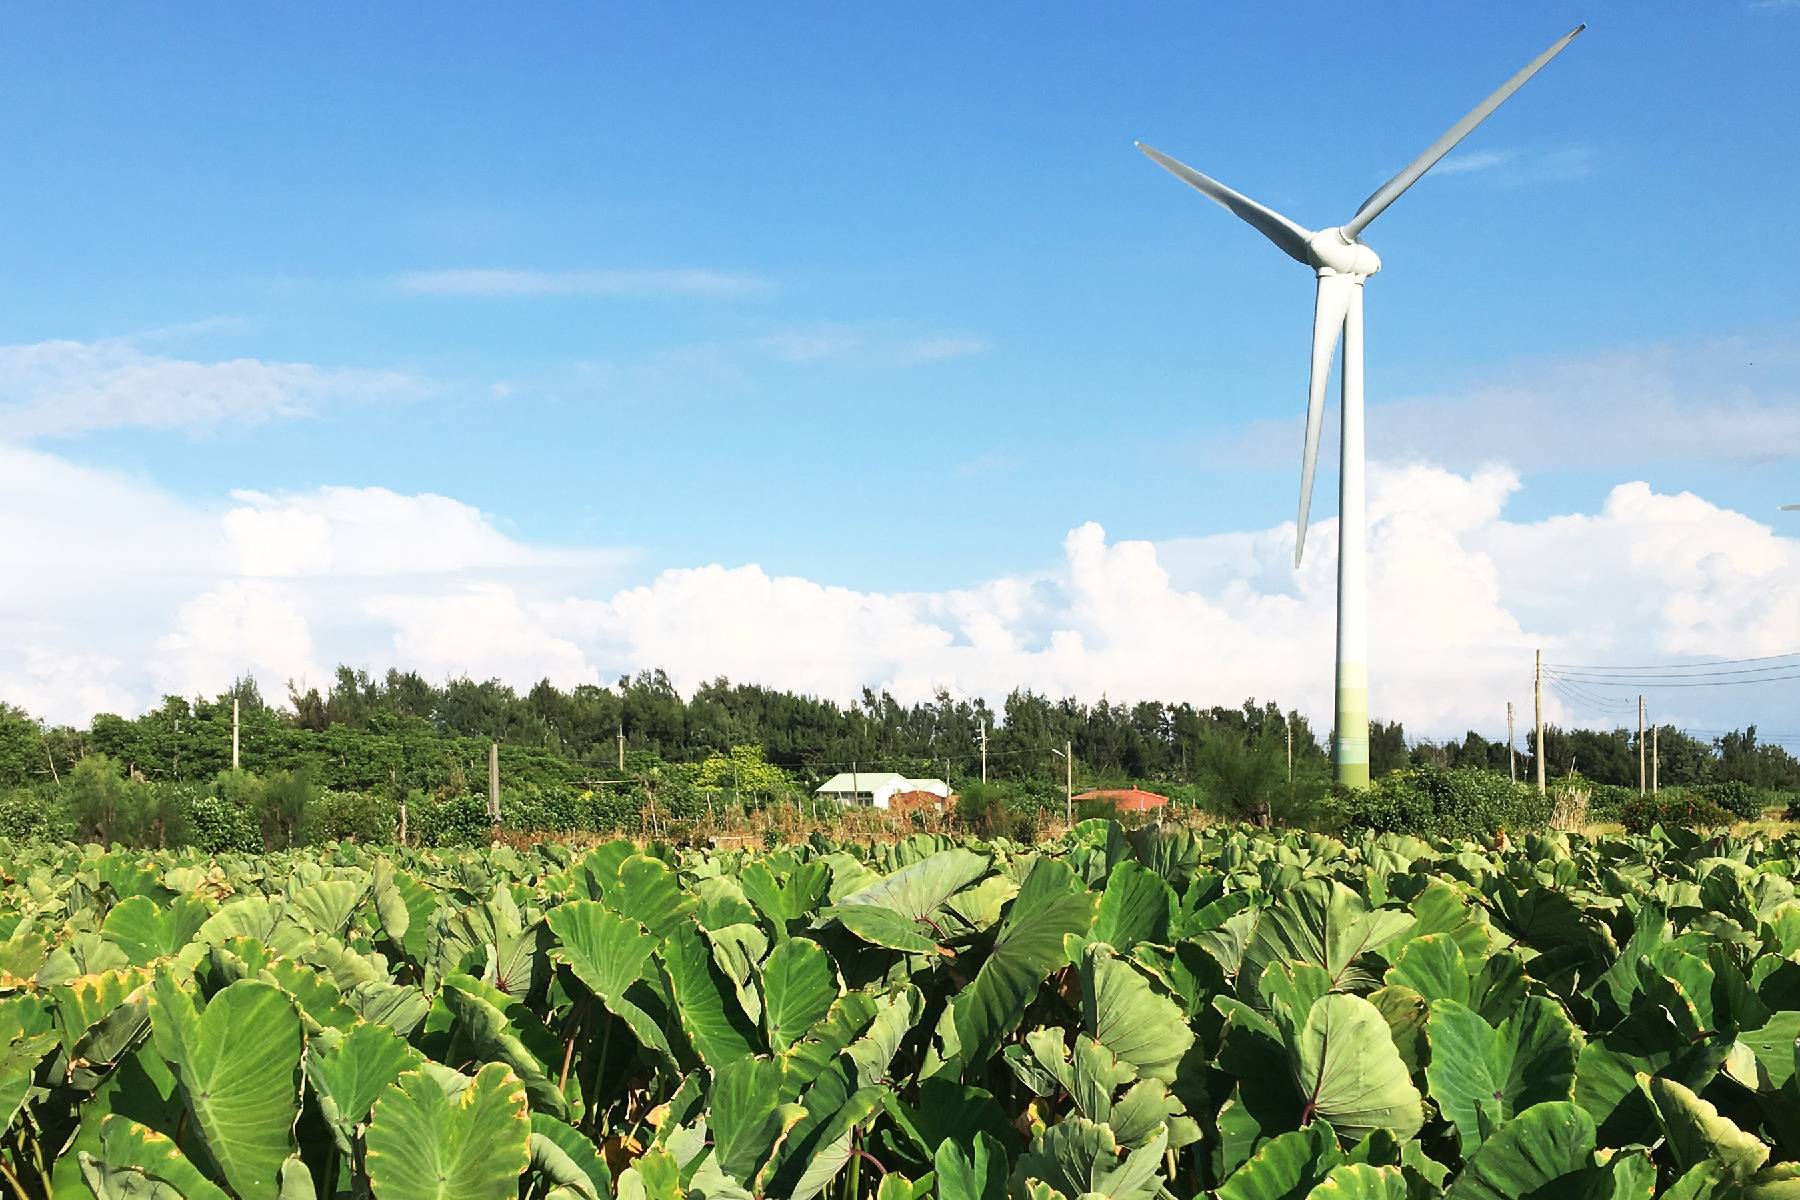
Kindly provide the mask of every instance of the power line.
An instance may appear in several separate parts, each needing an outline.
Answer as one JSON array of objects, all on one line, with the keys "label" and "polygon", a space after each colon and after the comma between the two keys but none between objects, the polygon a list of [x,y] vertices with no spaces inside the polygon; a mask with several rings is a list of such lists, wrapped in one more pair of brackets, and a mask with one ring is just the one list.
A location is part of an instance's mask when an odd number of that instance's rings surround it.
[{"label": "power line", "polygon": [[1687,667],[1703,667],[1722,666],[1758,662],[1771,662],[1783,659],[1800,659],[1800,651],[1740,658],[1714,659],[1685,664],[1673,664],[1667,663],[1632,666],[1581,664],[1545,663],[1545,667],[1564,670],[1617,672],[1632,671],[1651,671],[1660,672]]},{"label": "power line", "polygon": [[1563,677],[1596,682],[1615,680],[1630,682],[1661,678],[1681,679],[1707,677],[1749,676],[1800,669],[1800,662],[1787,662],[1774,666],[1743,668],[1735,668],[1724,670],[1703,670],[1683,671],[1674,669],[1659,675],[1636,674],[1621,672],[1578,671],[1560,670],[1555,672]]}]

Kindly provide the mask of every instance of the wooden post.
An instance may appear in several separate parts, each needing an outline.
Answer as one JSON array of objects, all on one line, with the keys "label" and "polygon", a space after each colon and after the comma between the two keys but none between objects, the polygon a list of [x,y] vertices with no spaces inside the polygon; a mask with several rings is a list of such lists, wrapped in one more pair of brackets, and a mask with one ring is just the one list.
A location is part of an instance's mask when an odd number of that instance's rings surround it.
[{"label": "wooden post", "polygon": [[498,742],[493,740],[490,744],[489,764],[488,815],[491,823],[498,824],[500,820],[499,771]]},{"label": "wooden post", "polygon": [[1640,693],[1638,700],[1638,732],[1637,743],[1639,762],[1639,784],[1640,796],[1646,794],[1647,788],[1645,732],[1644,724],[1645,720],[1644,696]]},{"label": "wooden post", "polygon": [[1654,796],[1658,791],[1658,768],[1659,764],[1658,743],[1659,726],[1653,726],[1651,730],[1651,791]]},{"label": "wooden post", "polygon": [[232,771],[237,771],[240,767],[240,699],[234,696],[233,703],[232,749]]},{"label": "wooden post", "polygon": [[1538,791],[1542,794],[1546,792],[1545,777],[1546,746],[1544,741],[1542,653],[1540,649],[1536,651],[1534,676],[1535,752],[1536,780]]},{"label": "wooden post", "polygon": [[1514,734],[1514,715],[1512,702],[1508,701],[1506,705],[1508,757],[1509,761],[1509,774],[1512,782],[1517,784],[1517,776]]}]

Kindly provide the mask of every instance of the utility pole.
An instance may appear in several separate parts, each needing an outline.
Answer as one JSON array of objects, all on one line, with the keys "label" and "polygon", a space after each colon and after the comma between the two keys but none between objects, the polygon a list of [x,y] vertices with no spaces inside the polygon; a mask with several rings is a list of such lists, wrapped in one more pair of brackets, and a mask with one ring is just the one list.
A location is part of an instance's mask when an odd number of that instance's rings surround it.
[{"label": "utility pole", "polygon": [[987,759],[988,733],[987,720],[983,719],[980,731],[981,781],[984,785],[988,782]]},{"label": "utility pole", "polygon": [[233,701],[232,750],[232,771],[238,771],[240,766],[240,699],[234,696]]},{"label": "utility pole", "polygon": [[1062,744],[1062,808],[1062,817],[1069,822],[1069,826],[1075,826],[1075,743],[1065,740]]},{"label": "utility pole", "polygon": [[1291,788],[1294,779],[1293,758],[1293,743],[1292,722],[1291,717],[1284,721],[1286,735],[1287,778]]},{"label": "utility pole", "polygon": [[858,775],[858,763],[853,759],[852,768],[852,782],[851,805],[855,806],[860,804],[860,793]]},{"label": "utility pole", "polygon": [[622,773],[625,765],[625,738],[621,719],[617,728],[617,766]]},{"label": "utility pole", "polygon": [[1516,759],[1514,747],[1514,715],[1512,702],[1506,702],[1507,736],[1509,767],[1509,774],[1512,782],[1517,784],[1517,776]]},{"label": "utility pole", "polygon": [[1644,795],[1647,791],[1645,732],[1644,724],[1645,720],[1644,696],[1640,693],[1638,699],[1638,734],[1637,743],[1639,762],[1639,784],[1640,796]]},{"label": "utility pole", "polygon": [[489,764],[488,813],[490,824],[498,824],[500,820],[498,741],[490,741]]},{"label": "utility pole", "polygon": [[1534,678],[1535,741],[1536,784],[1540,795],[1545,793],[1545,761],[1546,749],[1544,739],[1542,650],[1536,650]]},{"label": "utility pole", "polygon": [[1658,744],[1659,726],[1653,726],[1651,730],[1651,791],[1654,796],[1658,791],[1658,773],[1659,761]]}]

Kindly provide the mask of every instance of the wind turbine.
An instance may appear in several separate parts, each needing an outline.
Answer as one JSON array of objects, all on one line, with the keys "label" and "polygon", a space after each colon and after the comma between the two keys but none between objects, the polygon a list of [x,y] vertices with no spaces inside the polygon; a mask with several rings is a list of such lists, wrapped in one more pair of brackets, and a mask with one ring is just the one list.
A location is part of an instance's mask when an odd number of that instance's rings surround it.
[{"label": "wind turbine", "polygon": [[1352,218],[1341,226],[1313,231],[1139,141],[1137,147],[1157,163],[1251,225],[1292,258],[1317,273],[1309,391],[1294,565],[1300,565],[1305,541],[1327,380],[1341,330],[1343,339],[1340,498],[1334,764],[1338,784],[1365,788],[1369,780],[1366,632],[1365,515],[1362,285],[1381,268],[1379,257],[1359,239],[1363,230],[1489,115],[1571,43],[1586,27],[1582,24],[1559,39],[1462,118],[1413,161],[1363,202]]}]

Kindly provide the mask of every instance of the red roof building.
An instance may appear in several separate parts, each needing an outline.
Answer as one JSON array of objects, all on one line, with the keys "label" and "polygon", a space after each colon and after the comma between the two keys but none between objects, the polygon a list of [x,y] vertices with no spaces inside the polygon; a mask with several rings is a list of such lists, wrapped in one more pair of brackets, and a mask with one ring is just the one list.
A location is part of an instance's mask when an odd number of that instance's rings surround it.
[{"label": "red roof building", "polygon": [[1169,803],[1168,797],[1136,788],[1098,789],[1075,795],[1073,801],[1105,800],[1111,802],[1120,812],[1148,812],[1166,807]]}]

